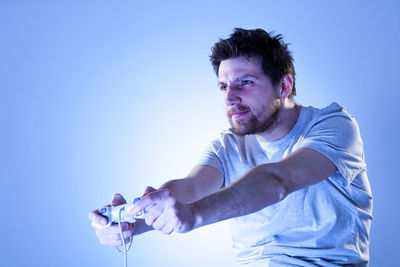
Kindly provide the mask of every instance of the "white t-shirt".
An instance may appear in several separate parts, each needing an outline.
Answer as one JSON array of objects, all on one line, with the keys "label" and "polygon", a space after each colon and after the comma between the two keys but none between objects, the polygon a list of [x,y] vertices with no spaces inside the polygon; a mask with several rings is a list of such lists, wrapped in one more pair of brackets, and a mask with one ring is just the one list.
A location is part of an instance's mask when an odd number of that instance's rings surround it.
[{"label": "white t-shirt", "polygon": [[372,196],[366,172],[362,142],[356,121],[349,115],[345,109],[335,102],[323,109],[302,106],[298,120],[292,130],[281,139],[270,142],[260,142],[255,135],[237,136],[230,130],[224,131],[219,138],[213,141],[199,164],[214,167],[224,174],[226,186],[238,179],[250,169],[261,164],[279,161],[297,149],[304,147],[315,149],[330,159],[336,166],[338,171],[323,181],[294,192],[281,201],[252,214],[231,219],[231,228],[234,252],[237,265],[256,266],[333,266],[348,264],[352,266],[367,266],[369,259],[369,234],[372,215]]}]

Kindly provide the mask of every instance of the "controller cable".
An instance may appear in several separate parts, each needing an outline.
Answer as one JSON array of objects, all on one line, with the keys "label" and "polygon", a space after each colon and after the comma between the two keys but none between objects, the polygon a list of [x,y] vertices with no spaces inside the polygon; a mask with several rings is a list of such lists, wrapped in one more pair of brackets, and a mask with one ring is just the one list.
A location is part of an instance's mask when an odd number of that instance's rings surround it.
[{"label": "controller cable", "polygon": [[126,208],[122,208],[119,210],[118,221],[119,229],[121,238],[123,245],[123,251],[121,251],[118,247],[118,246],[116,247],[118,251],[120,251],[123,255],[124,253],[124,267],[127,267],[127,253],[131,247],[132,243],[133,233],[135,229],[135,223],[133,223],[132,235],[131,235],[130,239],[130,243],[128,249],[123,235],[123,234],[121,222],[122,220],[122,211]]}]

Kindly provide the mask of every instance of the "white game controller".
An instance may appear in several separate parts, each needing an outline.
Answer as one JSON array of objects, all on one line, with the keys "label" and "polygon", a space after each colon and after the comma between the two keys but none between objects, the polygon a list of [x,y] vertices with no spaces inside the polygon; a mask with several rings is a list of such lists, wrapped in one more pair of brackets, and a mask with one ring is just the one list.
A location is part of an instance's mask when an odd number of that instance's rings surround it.
[{"label": "white game controller", "polygon": [[128,214],[125,210],[126,208],[131,207],[138,201],[142,198],[135,198],[132,202],[117,206],[107,206],[99,209],[99,213],[108,219],[108,223],[103,227],[107,227],[109,226],[113,223],[118,223],[119,221],[119,216],[121,212],[121,223],[124,222],[134,223],[138,219],[144,219],[148,211],[151,207],[148,207],[139,212],[138,214],[134,215]]}]

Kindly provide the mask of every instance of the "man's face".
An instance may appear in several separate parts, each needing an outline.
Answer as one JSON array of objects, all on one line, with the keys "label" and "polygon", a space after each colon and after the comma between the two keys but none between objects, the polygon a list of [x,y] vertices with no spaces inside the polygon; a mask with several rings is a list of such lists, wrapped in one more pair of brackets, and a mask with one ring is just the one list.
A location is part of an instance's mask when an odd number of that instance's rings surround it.
[{"label": "man's face", "polygon": [[255,58],[238,57],[221,61],[218,74],[219,86],[223,94],[223,98],[226,112],[234,133],[241,135],[260,133],[270,129],[273,124],[277,121],[280,109],[280,102],[276,88],[274,88],[269,78],[264,74],[261,64],[261,59]]}]

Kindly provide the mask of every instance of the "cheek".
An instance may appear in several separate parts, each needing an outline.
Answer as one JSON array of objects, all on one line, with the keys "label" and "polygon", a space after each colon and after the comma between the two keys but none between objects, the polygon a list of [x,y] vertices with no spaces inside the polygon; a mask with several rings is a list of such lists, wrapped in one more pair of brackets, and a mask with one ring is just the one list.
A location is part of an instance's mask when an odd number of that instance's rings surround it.
[{"label": "cheek", "polygon": [[252,101],[252,106],[255,112],[257,110],[259,112],[265,112],[268,106],[268,100],[264,98],[266,97],[261,96],[259,97],[254,99],[253,103]]},{"label": "cheek", "polygon": [[274,108],[275,104],[275,101],[273,100],[263,99],[257,99],[257,101],[253,103],[252,110],[253,114],[259,117],[268,117]]},{"label": "cheek", "polygon": [[223,108],[225,113],[228,113],[229,107],[224,101],[223,103]]},{"label": "cheek", "polygon": [[226,96],[227,95],[223,94],[221,100],[221,101],[223,105],[225,110],[228,108]]}]

